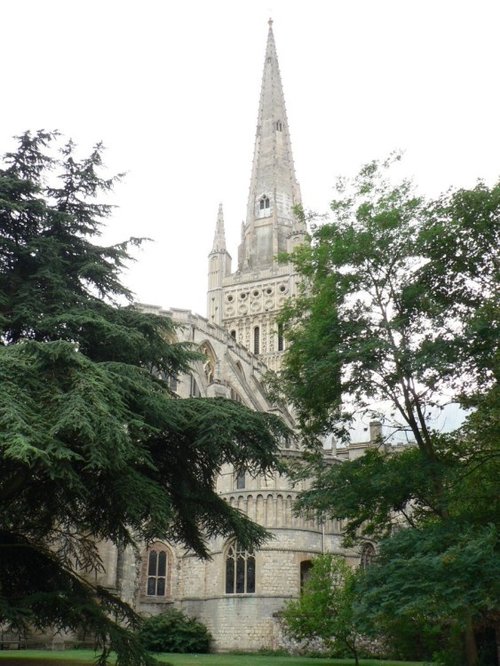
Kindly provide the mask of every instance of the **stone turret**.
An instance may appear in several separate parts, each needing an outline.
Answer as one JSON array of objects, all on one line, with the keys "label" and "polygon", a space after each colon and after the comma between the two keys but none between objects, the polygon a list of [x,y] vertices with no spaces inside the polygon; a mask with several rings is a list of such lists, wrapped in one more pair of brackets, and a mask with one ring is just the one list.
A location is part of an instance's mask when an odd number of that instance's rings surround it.
[{"label": "stone turret", "polygon": [[212,249],[209,255],[208,280],[207,307],[207,314],[209,321],[219,325],[222,325],[222,306],[223,292],[222,287],[224,276],[231,274],[231,257],[227,251],[226,245],[223,212],[222,203],[219,206]]}]

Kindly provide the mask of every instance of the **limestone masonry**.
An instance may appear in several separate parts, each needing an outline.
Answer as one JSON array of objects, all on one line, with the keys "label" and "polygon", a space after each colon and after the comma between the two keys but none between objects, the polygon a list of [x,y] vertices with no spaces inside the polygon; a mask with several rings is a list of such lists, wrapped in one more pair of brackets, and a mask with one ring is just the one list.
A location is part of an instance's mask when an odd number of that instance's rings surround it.
[{"label": "limestone masonry", "polygon": [[[277,253],[290,251],[305,240],[306,225],[294,213],[294,208],[301,204],[300,189],[295,174],[289,129],[271,20],[266,48],[246,220],[242,228],[237,264],[234,270],[226,247],[222,204],[217,214],[214,240],[209,259],[206,319],[183,310],[163,310],[155,306],[142,305],[142,309],[171,317],[179,324],[178,339],[193,342],[204,352],[206,360],[195,363],[190,374],[171,381],[171,387],[181,398],[197,396],[209,397],[222,396],[236,400],[255,410],[278,411],[267,399],[262,383],[266,371],[278,371],[287,341],[276,319],[286,300],[297,293],[297,278],[290,265],[277,263]],[[216,650],[275,648],[280,644],[279,612],[286,600],[298,596],[313,557],[323,552],[342,553],[354,563],[360,561],[357,553],[343,551],[341,544],[342,525],[330,521],[322,524],[294,516],[292,506],[300,486],[293,487],[286,476],[252,477],[248,474],[237,474],[227,465],[218,480],[218,490],[222,497],[268,529],[274,537],[256,552],[241,551],[237,543],[219,538],[211,543],[211,559],[203,562],[176,545],[156,541],[138,555],[131,550],[119,551],[108,543],[100,544],[105,570],[99,581],[118,593],[142,614],[154,614],[174,606],[203,621],[214,637]],[[366,447],[366,443],[351,450],[325,451],[325,464],[336,464],[351,453],[357,455]],[[297,447],[282,451],[284,458],[293,458],[301,454]],[[293,427],[293,417],[281,410],[280,415]]]}]

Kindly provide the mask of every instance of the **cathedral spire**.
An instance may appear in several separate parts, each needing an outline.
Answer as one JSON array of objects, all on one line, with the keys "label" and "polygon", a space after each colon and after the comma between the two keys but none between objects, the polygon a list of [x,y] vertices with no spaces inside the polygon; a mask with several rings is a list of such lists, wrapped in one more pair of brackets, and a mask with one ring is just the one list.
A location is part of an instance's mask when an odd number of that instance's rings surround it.
[{"label": "cathedral spire", "polygon": [[270,18],[259,104],[253,163],[250,183],[245,232],[245,239],[240,250],[241,260],[239,270],[253,270],[270,266],[278,253],[286,250],[286,237],[292,227],[294,218],[293,207],[301,202],[300,191],[295,174],[287,116],[273,30],[273,23]]},{"label": "cathedral spire", "polygon": [[215,231],[213,244],[212,248],[212,252],[225,251],[226,249],[225,231],[224,224],[223,211],[222,202],[219,205]]}]

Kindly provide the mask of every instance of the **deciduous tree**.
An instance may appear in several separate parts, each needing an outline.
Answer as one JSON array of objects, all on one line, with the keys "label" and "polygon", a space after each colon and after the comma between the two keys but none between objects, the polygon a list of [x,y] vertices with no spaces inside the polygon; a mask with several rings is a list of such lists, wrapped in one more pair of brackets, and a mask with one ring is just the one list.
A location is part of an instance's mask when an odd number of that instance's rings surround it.
[{"label": "deciduous tree", "polygon": [[[485,522],[498,527],[499,507],[493,479],[498,478],[500,457],[498,387],[499,295],[500,184],[490,189],[481,183],[471,191],[452,191],[432,203],[416,196],[410,182],[393,185],[385,178],[383,165],[371,162],[352,183],[342,181],[332,206],[333,222],[319,225],[312,233],[310,245],[301,247],[291,257],[303,279],[304,290],[300,298],[289,306],[284,316],[290,342],[280,386],[297,411],[304,435],[312,440],[332,430],[338,439],[346,439],[354,416],[376,417],[384,421],[386,434],[403,433],[410,445],[402,454],[392,454],[387,439],[355,461],[325,468],[320,456],[311,456],[304,473],[316,477],[311,489],[302,493],[298,508],[345,521],[347,537],[353,542],[363,535],[389,539],[395,525],[417,530],[423,543],[431,544],[436,524],[449,535],[451,527],[482,541]],[[449,402],[476,409],[462,428],[446,434],[433,425],[433,417]],[[475,664],[473,628],[484,621],[484,615],[471,606],[465,630],[469,664]],[[487,611],[492,622],[498,609]],[[467,605],[466,595],[457,604]],[[421,531],[429,529],[428,540]],[[467,567],[465,559],[458,566]]]},{"label": "deciduous tree", "polygon": [[341,557],[330,554],[324,554],[314,559],[309,578],[305,583],[300,598],[289,602],[286,606],[282,614],[286,632],[294,639],[309,641],[316,638],[321,639],[325,646],[338,652],[346,649],[353,655],[356,664],[359,664],[357,642],[358,638],[353,609],[356,573]]}]

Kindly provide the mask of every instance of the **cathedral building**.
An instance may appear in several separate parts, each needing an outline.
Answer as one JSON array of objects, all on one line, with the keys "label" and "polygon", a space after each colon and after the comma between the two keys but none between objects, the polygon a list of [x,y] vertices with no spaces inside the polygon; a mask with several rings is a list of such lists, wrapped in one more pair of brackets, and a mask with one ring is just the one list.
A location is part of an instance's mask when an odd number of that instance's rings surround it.
[{"label": "cathedral building", "polygon": [[[293,212],[301,203],[300,189],[295,174],[290,135],[272,25],[270,20],[265,56],[246,218],[242,228],[237,263],[234,268],[226,246],[222,204],[217,213],[213,245],[208,260],[207,318],[182,310],[163,310],[157,306],[142,305],[142,309],[171,317],[178,325],[178,341],[190,341],[204,352],[205,359],[193,365],[191,373],[171,381],[171,388],[181,397],[224,397],[236,400],[255,410],[276,411],[293,427],[293,416],[271,404],[263,388],[264,375],[270,370],[279,371],[287,341],[276,319],[286,300],[297,293],[297,277],[290,264],[278,263],[277,254],[290,251],[305,240],[305,223]],[[225,466],[218,481],[218,492],[231,505],[238,508],[269,531],[273,538],[253,552],[243,550],[236,541],[216,538],[210,542],[211,559],[203,561],[179,546],[161,542],[153,543],[139,554],[129,550],[121,552],[104,543],[101,550],[105,571],[98,582],[116,591],[142,614],[156,614],[173,606],[202,621],[214,636],[214,650],[251,650],[280,647],[279,613],[286,601],[298,596],[314,557],[324,552],[342,553],[354,563],[359,561],[358,554],[342,549],[342,525],[330,520],[322,523],[293,515],[293,503],[302,486],[293,486],[288,477],[281,475],[252,477]],[[339,463],[348,452],[325,450],[325,464]],[[290,460],[300,455],[300,446],[296,444],[282,450],[283,458]]]}]

